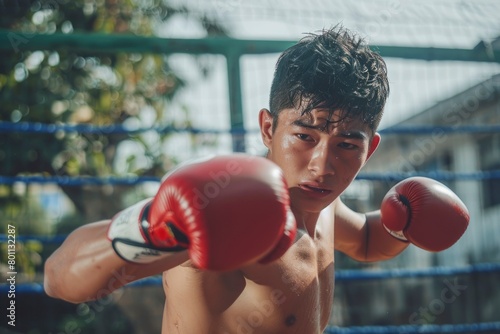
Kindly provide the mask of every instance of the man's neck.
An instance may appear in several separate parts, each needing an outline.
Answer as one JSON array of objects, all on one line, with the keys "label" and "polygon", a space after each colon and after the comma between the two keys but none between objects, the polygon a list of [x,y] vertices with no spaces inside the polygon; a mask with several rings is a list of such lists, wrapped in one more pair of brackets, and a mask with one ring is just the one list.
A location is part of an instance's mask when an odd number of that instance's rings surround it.
[{"label": "man's neck", "polygon": [[319,213],[313,212],[299,212],[295,211],[292,207],[292,210],[294,214],[296,219],[297,227],[299,230],[303,230],[306,233],[312,238],[314,239],[317,225],[319,217]]}]

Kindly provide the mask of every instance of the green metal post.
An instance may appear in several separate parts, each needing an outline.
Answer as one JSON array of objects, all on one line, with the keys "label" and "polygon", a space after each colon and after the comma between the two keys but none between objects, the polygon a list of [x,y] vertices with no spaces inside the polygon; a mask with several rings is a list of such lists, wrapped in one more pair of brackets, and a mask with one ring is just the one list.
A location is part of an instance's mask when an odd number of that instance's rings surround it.
[{"label": "green metal post", "polygon": [[233,50],[226,53],[228,85],[230,117],[232,136],[232,144],[234,152],[245,152],[246,148],[245,147],[244,120],[242,98],[241,78],[240,67],[240,52]]}]

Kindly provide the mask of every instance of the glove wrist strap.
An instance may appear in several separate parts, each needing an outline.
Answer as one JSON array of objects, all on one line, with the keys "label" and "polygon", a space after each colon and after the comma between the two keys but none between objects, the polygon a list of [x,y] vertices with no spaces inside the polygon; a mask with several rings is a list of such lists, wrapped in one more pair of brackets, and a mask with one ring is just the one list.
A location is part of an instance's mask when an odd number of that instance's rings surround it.
[{"label": "glove wrist strap", "polygon": [[147,199],[136,204],[118,213],[113,219],[108,230],[108,238],[112,243],[113,249],[118,256],[128,262],[145,264],[159,260],[168,256],[173,252],[185,250],[185,247],[171,247],[164,249],[159,249],[151,244],[147,231],[144,227],[149,226],[147,218],[152,199]]},{"label": "glove wrist strap", "polygon": [[394,231],[390,229],[384,224],[382,223],[383,226],[386,231],[393,237],[403,242],[409,242],[407,238],[405,236],[403,232],[404,231]]}]

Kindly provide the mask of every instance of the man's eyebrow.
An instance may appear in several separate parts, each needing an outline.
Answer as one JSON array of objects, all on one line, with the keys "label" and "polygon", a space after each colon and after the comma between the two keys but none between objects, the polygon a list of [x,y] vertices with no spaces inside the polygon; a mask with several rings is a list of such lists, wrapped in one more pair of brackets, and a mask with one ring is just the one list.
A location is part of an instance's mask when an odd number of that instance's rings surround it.
[{"label": "man's eyebrow", "polygon": [[344,131],[339,134],[342,137],[350,139],[357,139],[364,140],[369,138],[368,135],[363,131],[356,130],[352,131]]},{"label": "man's eyebrow", "polygon": [[[342,137],[349,139],[357,139],[362,140],[369,139],[369,137],[366,132],[359,130],[346,130],[348,131],[343,131],[339,133],[339,136]],[[292,124],[297,126],[311,129],[316,130],[323,132],[327,132],[327,127],[323,125],[312,125],[314,124],[307,123],[300,119],[298,119],[294,121],[293,120]]]},{"label": "man's eyebrow", "polygon": [[326,126],[313,125],[309,123],[307,123],[300,119],[298,119],[294,121],[293,120],[292,124],[300,127],[308,128],[323,131],[325,127]]}]

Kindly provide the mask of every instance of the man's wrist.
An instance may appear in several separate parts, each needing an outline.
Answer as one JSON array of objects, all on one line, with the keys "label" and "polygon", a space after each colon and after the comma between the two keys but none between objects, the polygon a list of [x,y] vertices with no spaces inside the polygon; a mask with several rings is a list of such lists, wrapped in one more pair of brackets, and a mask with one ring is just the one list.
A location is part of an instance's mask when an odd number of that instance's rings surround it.
[{"label": "man's wrist", "polygon": [[394,231],[390,229],[384,224],[382,222],[382,224],[384,228],[391,236],[400,241],[407,243],[409,242],[402,231]]},{"label": "man's wrist", "polygon": [[[148,219],[152,201],[151,198],[142,201],[118,213],[112,220],[109,226],[107,235],[116,254],[125,261],[135,263],[150,263],[168,256],[172,253],[187,250],[183,245],[188,243],[186,237],[171,224],[167,222],[162,228],[166,230],[170,236],[164,237],[174,243],[169,247],[156,247],[151,239],[149,231],[151,224]],[[177,238],[185,242],[182,246],[177,242]]]},{"label": "man's wrist", "polygon": [[124,239],[129,240],[135,243],[149,243],[143,232],[141,226],[141,222],[145,210],[152,200],[153,199],[145,199],[118,213],[113,217],[108,229],[107,235],[109,240],[112,241],[116,239]]}]

